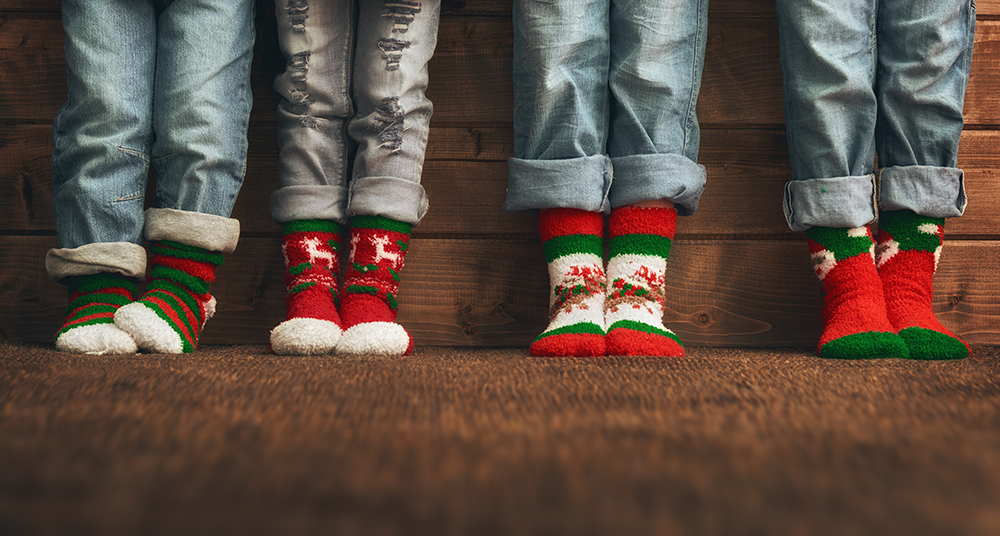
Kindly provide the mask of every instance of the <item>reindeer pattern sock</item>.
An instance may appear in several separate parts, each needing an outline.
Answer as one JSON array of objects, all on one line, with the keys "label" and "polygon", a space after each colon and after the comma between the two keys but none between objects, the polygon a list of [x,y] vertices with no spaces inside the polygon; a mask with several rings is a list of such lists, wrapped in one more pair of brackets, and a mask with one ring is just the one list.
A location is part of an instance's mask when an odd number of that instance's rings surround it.
[{"label": "reindeer pattern sock", "polygon": [[337,310],[336,300],[338,291],[339,255],[342,227],[332,220],[297,220],[283,223],[282,250],[285,268],[286,302],[286,319],[270,332],[270,350],[279,355],[321,355],[333,352],[343,332],[341,320]]},{"label": "reindeer pattern sock", "polygon": [[896,333],[887,316],[882,286],[874,262],[874,244],[870,230],[866,226],[852,229],[816,227],[806,230],[808,244],[816,273],[821,283],[823,330],[816,353],[823,358],[856,359],[897,357],[906,358],[909,354],[906,344]]},{"label": "reindeer pattern sock", "polygon": [[94,274],[70,277],[67,283],[69,296],[66,317],[62,326],[55,336],[55,346],[59,351],[86,354],[123,354],[137,352],[137,345],[128,334],[114,326],[114,314],[121,307],[134,301],[137,284],[131,278],[115,273],[98,273]]},{"label": "reindeer pattern sock", "polygon": [[944,219],[921,216],[908,210],[882,212],[880,216],[877,252],[877,265],[885,296],[888,319],[908,346],[911,359],[960,359],[968,356],[970,351],[967,345],[956,335],[943,326],[935,317],[932,310],[933,280],[943,244],[943,231]]},{"label": "reindeer pattern sock", "polygon": [[410,224],[379,216],[355,216],[352,221],[349,261],[345,278],[340,313],[345,329],[337,347],[337,353],[381,355],[407,355],[413,352],[413,339],[402,326],[395,322],[398,306],[398,293],[400,277],[412,227]]},{"label": "reindeer pattern sock", "polygon": [[604,314],[604,295],[606,288],[606,278],[603,266],[603,233],[604,221],[602,213],[564,208],[543,210],[539,216],[539,229],[549,273],[550,285],[550,323],[530,346],[529,353],[534,356],[545,357],[567,356],[572,357],[604,356],[606,352]]},{"label": "reindeer pattern sock", "polygon": [[610,240],[610,256],[607,275],[610,282],[604,307],[608,333],[606,338],[608,355],[681,357],[685,354],[680,338],[662,324],[665,301],[665,270],[676,228],[677,211],[673,208],[620,207],[612,211],[609,222]]}]

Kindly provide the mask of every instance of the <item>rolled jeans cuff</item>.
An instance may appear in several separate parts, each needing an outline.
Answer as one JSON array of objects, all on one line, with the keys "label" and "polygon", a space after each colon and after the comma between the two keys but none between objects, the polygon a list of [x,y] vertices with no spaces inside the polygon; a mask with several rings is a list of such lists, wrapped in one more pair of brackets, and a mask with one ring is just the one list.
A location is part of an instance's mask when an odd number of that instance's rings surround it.
[{"label": "rolled jeans cuff", "polygon": [[103,272],[118,273],[139,280],[145,275],[147,257],[145,250],[142,246],[128,242],[112,242],[108,243],[93,243],[74,248],[51,249],[46,253],[45,264],[49,280],[58,281],[70,276],[90,275]]},{"label": "rolled jeans cuff", "polygon": [[347,216],[380,216],[417,226],[429,208],[429,201],[424,189],[418,182],[394,177],[380,176],[378,177],[361,177],[354,179],[349,187],[347,205]]},{"label": "rolled jeans cuff", "polygon": [[165,208],[148,208],[144,215],[145,222],[143,232],[145,239],[152,241],[168,240],[214,252],[230,253],[236,249],[240,232],[240,225],[237,219],[202,213]]},{"label": "rolled jeans cuff", "polygon": [[612,180],[612,167],[610,158],[602,154],[583,157],[553,160],[530,160],[515,158],[509,158],[509,179],[506,199],[503,208],[508,212],[554,208],[571,208],[594,212],[609,212],[608,195]]},{"label": "rolled jeans cuff", "polygon": [[881,169],[879,177],[879,201],[882,209],[888,211],[908,209],[920,215],[937,218],[957,217],[963,215],[967,202],[964,186],[964,173],[961,169],[932,166],[895,166]]},{"label": "rolled jeans cuff", "polygon": [[692,215],[696,210],[706,183],[705,167],[684,156],[675,154],[641,154],[611,158],[613,169],[613,179],[609,197],[611,208],[631,205],[639,202],[665,199],[673,202],[676,206],[678,215],[685,216]]},{"label": "rolled jeans cuff", "polygon": [[814,226],[838,228],[857,228],[871,223],[876,218],[876,192],[874,175],[865,175],[788,181],[785,186],[784,205],[785,216],[790,228],[795,231],[803,231]]},{"label": "rolled jeans cuff", "polygon": [[292,185],[280,188],[273,193],[271,199],[271,214],[275,222],[282,223],[299,220],[331,220],[342,224],[346,222],[347,188],[343,186],[329,185]]}]

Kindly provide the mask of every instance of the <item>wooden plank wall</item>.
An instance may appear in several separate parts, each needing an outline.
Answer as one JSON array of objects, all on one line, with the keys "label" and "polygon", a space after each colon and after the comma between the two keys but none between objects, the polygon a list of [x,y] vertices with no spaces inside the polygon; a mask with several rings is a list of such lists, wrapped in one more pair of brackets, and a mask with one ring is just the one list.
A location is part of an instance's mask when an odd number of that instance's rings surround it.
[{"label": "wooden plank wall", "polygon": [[[709,184],[697,216],[682,219],[669,267],[670,284],[666,322],[690,345],[745,346],[813,345],[819,333],[819,298],[803,235],[788,231],[781,212],[782,184],[790,175],[784,136],[774,3],[763,0],[712,0],[703,90],[698,110],[703,129],[700,161],[708,167]],[[512,153],[510,0],[468,0],[466,7],[443,17],[429,94],[436,106],[424,180],[432,210],[415,232],[402,281],[399,319],[422,345],[524,346],[546,325],[547,276],[532,214],[503,214],[508,156]],[[59,5],[57,0],[3,0],[0,8],[0,337],[13,341],[50,341],[63,316],[65,289],[46,280],[43,253],[55,245],[50,168],[51,120],[66,96]],[[942,321],[972,343],[1000,344],[1000,292],[997,285],[1000,254],[1000,96],[1000,0],[981,0],[960,165],[967,171],[968,214],[947,224],[948,242],[936,281],[935,309]],[[204,334],[205,344],[262,343],[284,314],[280,230],[269,218],[268,199],[278,180],[274,119],[277,100],[269,85],[282,66],[270,9],[262,0],[253,75],[255,103],[250,132],[251,153],[245,185],[234,214],[244,229],[238,249],[221,269],[214,289],[221,307]]]}]

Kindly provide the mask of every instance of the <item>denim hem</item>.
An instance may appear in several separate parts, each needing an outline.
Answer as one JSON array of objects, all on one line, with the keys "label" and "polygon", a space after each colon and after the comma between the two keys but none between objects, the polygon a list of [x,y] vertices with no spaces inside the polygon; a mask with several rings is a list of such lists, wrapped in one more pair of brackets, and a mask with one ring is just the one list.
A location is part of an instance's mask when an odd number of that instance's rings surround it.
[{"label": "denim hem", "polygon": [[364,215],[369,216],[380,216],[417,226],[429,209],[429,201],[424,189],[418,182],[394,177],[380,176],[382,177],[360,177],[353,180],[350,184],[346,209],[348,216]]},{"label": "denim hem", "polygon": [[675,203],[679,215],[684,216],[692,215],[696,210],[706,183],[705,167],[684,156],[675,154],[643,154],[611,158],[614,174],[609,198],[612,209],[645,201],[666,199]]},{"label": "denim hem", "polygon": [[346,222],[347,188],[343,186],[331,185],[292,185],[280,188],[273,193],[271,199],[271,215],[275,222],[282,223],[298,220],[331,220],[342,224]]},{"label": "denim hem", "polygon": [[128,242],[89,243],[76,248],[49,249],[45,258],[46,270],[50,281],[59,281],[70,276],[90,275],[103,272],[118,273],[136,279],[142,279],[145,273],[147,260],[145,250],[142,246]]},{"label": "denim hem", "polygon": [[963,215],[967,202],[964,186],[964,173],[961,169],[935,166],[894,166],[880,169],[879,192],[880,207],[887,211],[907,209],[924,216],[939,218],[957,217]]},{"label": "denim hem", "polygon": [[509,179],[506,199],[503,207],[506,212],[513,212],[554,208],[573,208],[593,212],[606,212],[610,210],[608,195],[612,179],[611,159],[604,154],[574,158],[553,160],[531,160],[515,158],[509,158]]},{"label": "denim hem", "polygon": [[795,231],[803,231],[814,226],[838,228],[854,228],[866,225],[875,220],[877,214],[876,199],[875,176],[871,175],[795,180],[789,181],[785,186],[784,211],[789,227]]},{"label": "denim hem", "polygon": [[167,240],[216,252],[230,253],[236,249],[240,232],[240,225],[238,220],[215,215],[165,208],[150,208],[145,211],[144,237],[149,241]]}]

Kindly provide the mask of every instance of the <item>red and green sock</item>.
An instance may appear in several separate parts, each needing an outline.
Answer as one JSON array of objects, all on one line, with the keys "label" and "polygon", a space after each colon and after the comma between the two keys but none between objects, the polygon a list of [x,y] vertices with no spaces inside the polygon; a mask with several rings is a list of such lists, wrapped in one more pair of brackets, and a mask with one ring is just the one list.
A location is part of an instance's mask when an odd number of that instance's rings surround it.
[{"label": "red and green sock", "polygon": [[608,332],[606,338],[608,355],[683,357],[685,353],[680,338],[662,324],[665,301],[665,270],[676,228],[677,212],[672,208],[620,207],[612,211],[609,222],[610,240],[610,256],[608,267],[609,284],[604,306]]},{"label": "red and green sock", "polygon": [[909,354],[906,344],[896,333],[887,316],[882,284],[875,266],[873,254],[874,246],[870,230],[866,227],[848,229],[842,228],[812,227],[806,231],[810,251],[821,286],[823,331],[818,345],[817,354],[825,358],[856,359],[897,357],[906,358]]},{"label": "red and green sock", "polygon": [[64,352],[94,354],[120,354],[136,352],[137,346],[128,334],[114,326],[114,314],[118,309],[134,301],[137,284],[133,279],[117,273],[99,273],[90,275],[73,276],[68,279],[68,301],[66,317],[54,340],[57,349]]},{"label": "red and green sock", "polygon": [[549,357],[564,356],[585,357],[606,355],[604,312],[604,295],[606,288],[606,278],[603,266],[603,233],[604,221],[602,213],[566,208],[555,208],[542,211],[539,216],[539,230],[548,267],[551,288],[550,301],[550,323],[529,347],[530,355]]},{"label": "red and green sock", "polygon": [[342,226],[331,220],[297,220],[283,223],[282,250],[285,268],[286,302],[286,319],[270,332],[270,345],[272,352],[281,355],[318,355],[332,353],[343,333],[343,329],[336,302],[338,289],[339,255]]},{"label": "red and green sock", "polygon": [[884,290],[888,319],[909,347],[910,357],[914,359],[959,359],[969,356],[969,347],[957,336],[942,325],[935,317],[932,310],[933,280],[943,243],[943,231],[944,219],[921,216],[909,210],[881,212],[879,223],[877,266]]},{"label": "red and green sock", "polygon": [[349,261],[343,288],[340,313],[345,330],[337,348],[337,353],[383,355],[407,355],[413,352],[413,339],[403,327],[395,322],[398,306],[397,298],[400,278],[412,228],[410,224],[379,216],[354,216],[352,223]]},{"label": "red and green sock", "polygon": [[209,293],[209,285],[215,280],[215,270],[223,261],[223,254],[166,240],[151,242],[150,272],[145,292],[139,300],[119,309],[115,315],[115,325],[130,334],[141,349],[158,353],[190,353],[196,349],[204,323],[215,313],[215,300]]}]

